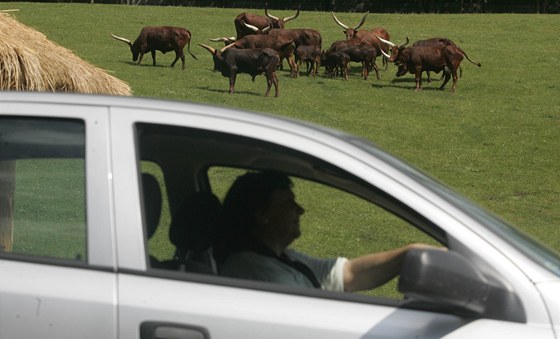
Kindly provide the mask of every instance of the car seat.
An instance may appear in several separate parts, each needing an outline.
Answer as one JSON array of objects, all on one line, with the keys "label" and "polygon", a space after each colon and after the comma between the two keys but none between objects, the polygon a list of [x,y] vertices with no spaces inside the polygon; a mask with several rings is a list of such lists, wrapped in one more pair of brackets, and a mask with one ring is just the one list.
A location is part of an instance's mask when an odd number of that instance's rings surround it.
[{"label": "car seat", "polygon": [[169,236],[170,240],[176,247],[176,249],[173,260],[176,264],[178,269],[196,273],[217,274],[217,267],[212,254],[212,247],[215,236],[217,223],[221,206],[219,199],[213,194],[209,192],[196,192],[185,199],[182,203],[179,210],[175,213],[169,230]]}]

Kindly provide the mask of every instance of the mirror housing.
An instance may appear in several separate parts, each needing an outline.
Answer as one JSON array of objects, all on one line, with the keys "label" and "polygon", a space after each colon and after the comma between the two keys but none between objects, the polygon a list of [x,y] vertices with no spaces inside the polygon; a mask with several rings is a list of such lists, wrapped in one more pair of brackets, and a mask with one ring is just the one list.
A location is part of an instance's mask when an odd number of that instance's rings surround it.
[{"label": "mirror housing", "polygon": [[503,320],[525,322],[525,312],[516,294],[504,285],[486,278],[478,268],[457,252],[434,249],[416,249],[408,252],[403,265],[398,285],[399,291],[403,293],[407,299],[442,308],[447,310],[452,309],[478,317],[483,317]]}]

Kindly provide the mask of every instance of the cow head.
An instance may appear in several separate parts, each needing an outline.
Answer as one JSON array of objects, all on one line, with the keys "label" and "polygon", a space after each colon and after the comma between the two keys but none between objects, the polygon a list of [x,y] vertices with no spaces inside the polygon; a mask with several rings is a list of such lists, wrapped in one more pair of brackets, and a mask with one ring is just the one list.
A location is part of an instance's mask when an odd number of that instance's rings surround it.
[{"label": "cow head", "polygon": [[220,50],[218,50],[210,46],[203,44],[197,44],[202,47],[211,53],[213,58],[214,64],[214,70],[216,71],[225,72],[226,70],[224,58],[221,54],[227,49],[234,45],[232,44],[228,45],[224,47]]},{"label": "cow head", "polygon": [[118,41],[121,41],[129,45],[132,55],[133,58],[132,59],[133,61],[137,61],[140,53],[140,48],[134,44],[128,39],[114,35],[115,34],[110,33],[111,37]]},{"label": "cow head", "polygon": [[265,4],[265,14],[270,20],[271,18],[271,28],[285,28],[285,23],[298,17],[300,12],[300,6],[298,6],[298,9],[295,15],[290,16],[282,18],[279,18],[270,14],[267,9],[267,4]]},{"label": "cow head", "polygon": [[337,24],[343,28],[344,28],[344,32],[346,36],[346,39],[351,39],[355,38],[356,34],[357,33],[359,28],[364,24],[366,17],[369,12],[366,12],[359,23],[354,27],[352,28],[347,25],[343,23],[335,16],[334,12],[331,12],[333,18]]},{"label": "cow head", "polygon": [[386,52],[381,49],[381,53],[386,57],[387,57],[390,62],[399,62],[399,58],[402,54],[402,53],[406,46],[409,42],[409,38],[407,37],[406,36],[406,41],[398,45],[395,44],[388,40],[386,40],[376,35],[377,38],[382,42],[390,46],[390,50],[391,54],[386,53]]}]

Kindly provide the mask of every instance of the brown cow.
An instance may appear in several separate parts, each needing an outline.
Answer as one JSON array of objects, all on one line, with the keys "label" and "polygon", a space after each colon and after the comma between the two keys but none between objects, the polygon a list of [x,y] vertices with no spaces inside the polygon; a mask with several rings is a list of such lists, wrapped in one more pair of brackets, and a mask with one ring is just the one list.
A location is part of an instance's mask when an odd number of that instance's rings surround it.
[{"label": "brown cow", "polygon": [[247,35],[255,34],[254,30],[246,26],[247,24],[261,30],[268,28],[284,28],[286,23],[298,17],[300,12],[300,7],[298,7],[297,13],[294,15],[282,18],[279,18],[268,13],[267,7],[265,5],[265,16],[263,16],[245,12],[240,14],[234,19],[234,23],[236,30],[237,35],[237,39],[241,39],[243,37]]},{"label": "brown cow", "polygon": [[340,71],[346,80],[348,80],[348,71],[350,59],[350,56],[344,53],[340,52],[333,52],[327,55],[323,53],[321,57],[321,62],[325,67],[325,73],[332,78],[339,75],[338,74]]},{"label": "brown cow", "polygon": [[360,62],[362,65],[362,75],[366,81],[372,68],[375,70],[377,79],[379,80],[379,73],[377,65],[375,63],[375,59],[377,55],[376,49],[362,40],[355,38],[348,40],[343,40],[335,41],[324,54],[323,57],[326,58],[332,53],[337,52],[342,52],[346,54],[350,57],[350,61],[355,62]]},{"label": "brown cow", "polygon": [[301,45],[297,46],[294,53],[296,65],[296,77],[299,77],[299,73],[301,65],[304,61],[306,63],[307,71],[307,75],[316,76],[318,68],[320,64],[321,53],[321,49],[317,46],[309,46]]},{"label": "brown cow", "polygon": [[481,64],[471,60],[462,49],[455,45],[447,44],[444,48],[429,46],[417,46],[405,47],[409,40],[407,38],[405,43],[397,45],[389,41],[383,41],[391,46],[392,55],[386,54],[390,62],[401,64],[410,72],[415,74],[416,86],[416,91],[422,90],[422,82],[421,75],[423,71],[433,71],[437,73],[443,71],[445,76],[444,81],[439,89],[442,91],[452,75],[453,79],[452,91],[455,91],[458,78],[457,71],[464,56],[472,63],[481,68]]},{"label": "brown cow", "polygon": [[247,35],[241,39],[235,40],[226,37],[210,39],[210,41],[223,41],[228,46],[238,49],[269,48],[276,50],[279,54],[281,59],[286,58],[289,62],[291,72],[292,76],[295,76],[296,70],[296,66],[293,55],[295,48],[295,43],[290,37],[282,35],[275,35],[263,34],[261,35]]},{"label": "brown cow", "polygon": [[[380,36],[386,40],[390,40],[390,35],[387,30],[382,27],[375,27],[369,31],[365,30],[358,30],[364,23],[367,16],[369,12],[366,12],[360,21],[356,26],[352,28],[345,24],[340,21],[333,12],[331,12],[332,16],[336,23],[344,29],[344,34],[348,40],[357,38],[362,40],[369,44],[376,49],[377,55],[381,55],[381,49],[388,54],[389,46],[380,41],[377,37]],[[383,65],[387,68],[387,58],[382,58]]]},{"label": "brown cow", "polygon": [[[420,46],[435,47],[444,48],[448,45],[457,45],[449,39],[445,38],[431,38],[414,42],[412,46]],[[408,72],[405,66],[400,64],[399,63],[397,72],[395,77],[399,77],[404,75]],[[431,83],[431,78],[430,73],[431,72],[427,71],[427,79],[428,83]],[[462,69],[459,65],[459,77],[461,77]]]},{"label": "brown cow", "polygon": [[189,54],[195,59],[197,59],[195,55],[190,52],[190,43],[192,35],[187,29],[178,27],[164,26],[145,26],[141,31],[137,39],[133,43],[128,39],[111,34],[114,39],[127,43],[130,47],[132,53],[133,61],[139,61],[136,63],[140,66],[144,53],[151,52],[154,67],[156,64],[156,51],[160,51],[165,54],[166,52],[175,51],[176,57],[170,66],[173,67],[180,57],[182,64],[182,69],[185,70],[185,65],[184,46],[187,45]]},{"label": "brown cow", "polygon": [[218,51],[212,47],[202,44],[198,44],[207,50],[212,54],[214,63],[214,70],[220,71],[224,77],[229,77],[229,94],[234,93],[235,82],[237,73],[247,73],[251,75],[254,82],[256,75],[264,73],[267,79],[267,89],[264,96],[268,96],[272,85],[275,87],[275,96],[279,96],[279,82],[275,72],[278,66],[279,60],[278,52],[270,48],[239,49],[231,48],[231,45],[225,47]]},{"label": "brown cow", "polygon": [[[295,29],[282,29],[278,28],[272,29],[269,26],[264,29],[259,29],[258,27],[250,25],[243,23],[247,28],[253,30],[255,34],[266,34],[278,36],[285,36],[290,37],[294,41],[296,48],[299,46],[317,46],[320,50],[322,47],[322,38],[320,32],[316,30],[312,29],[305,28]],[[281,55],[280,65],[280,69],[282,69],[283,63],[283,58]]]}]

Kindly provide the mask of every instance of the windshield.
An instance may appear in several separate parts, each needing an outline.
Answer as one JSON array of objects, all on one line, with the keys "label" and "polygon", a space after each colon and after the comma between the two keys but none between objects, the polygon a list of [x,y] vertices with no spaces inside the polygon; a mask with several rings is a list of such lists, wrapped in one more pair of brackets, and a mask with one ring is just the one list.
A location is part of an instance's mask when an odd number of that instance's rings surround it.
[{"label": "windshield", "polygon": [[451,203],[459,209],[480,223],[484,225],[491,231],[532,260],[538,263],[556,275],[560,277],[560,256],[549,248],[494,215],[479,207],[469,200],[436,181],[432,178],[402,161],[382,151],[370,141],[350,136],[344,136],[345,139],[394,167]]}]

